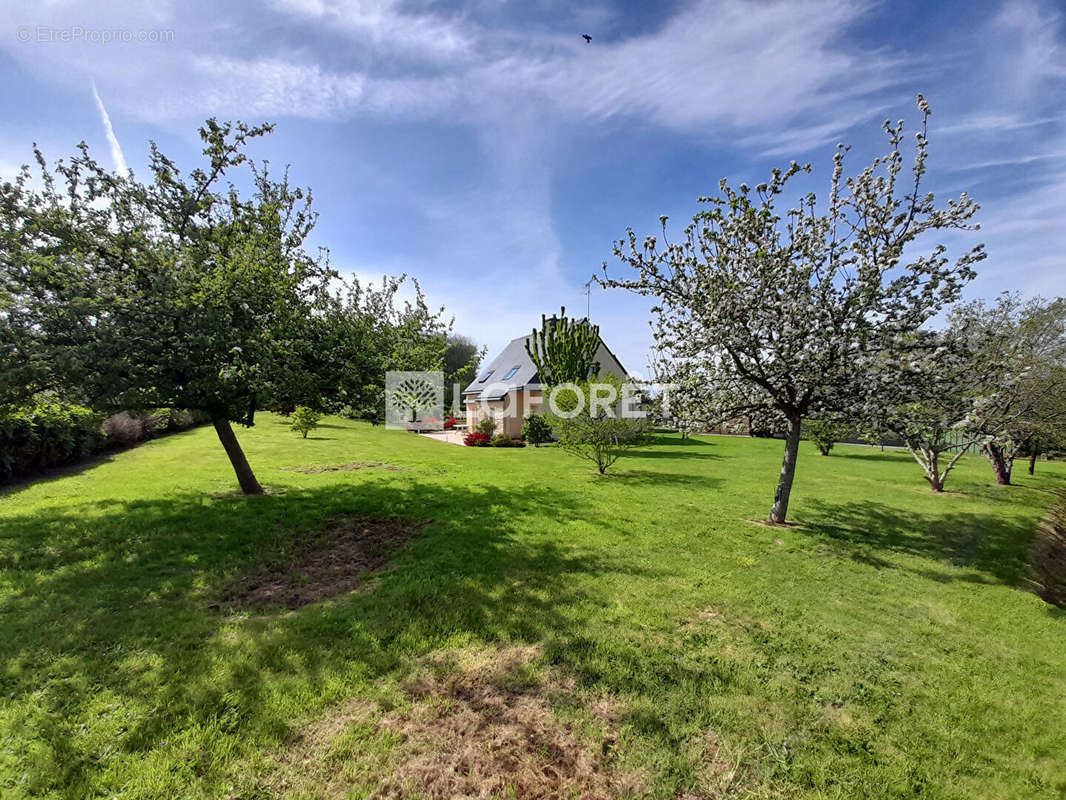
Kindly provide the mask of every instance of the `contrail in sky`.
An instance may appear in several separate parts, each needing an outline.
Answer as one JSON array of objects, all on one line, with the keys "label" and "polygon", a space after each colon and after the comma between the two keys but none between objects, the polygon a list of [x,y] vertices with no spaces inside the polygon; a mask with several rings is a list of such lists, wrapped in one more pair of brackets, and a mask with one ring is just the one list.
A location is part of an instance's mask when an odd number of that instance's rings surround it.
[{"label": "contrail in sky", "polygon": [[109,144],[115,170],[124,176],[128,175],[128,169],[122,149],[115,134],[110,117],[98,93],[95,81],[92,81],[92,92],[104,127],[107,140]]}]

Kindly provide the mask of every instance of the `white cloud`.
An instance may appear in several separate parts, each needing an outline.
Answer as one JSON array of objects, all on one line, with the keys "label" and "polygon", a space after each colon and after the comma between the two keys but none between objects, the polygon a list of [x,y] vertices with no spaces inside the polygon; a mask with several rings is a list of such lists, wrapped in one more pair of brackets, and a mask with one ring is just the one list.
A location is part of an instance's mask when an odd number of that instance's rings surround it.
[{"label": "white cloud", "polygon": [[962,165],[959,169],[964,170],[980,170],[994,167],[1013,166],[1020,166],[1053,160],[1060,160],[1066,158],[1066,151],[1051,151],[1027,155],[1023,154],[982,161],[976,161]]},{"label": "white cloud", "polygon": [[569,59],[556,59],[534,66],[530,82],[570,112],[599,119],[625,114],[657,125],[688,130],[718,125],[732,131],[773,125],[815,110],[837,114],[856,100],[885,88],[898,78],[897,66],[881,52],[862,52],[846,44],[840,36],[869,8],[865,4],[818,0],[796,3],[694,3],[653,34],[576,52]]},{"label": "white cloud", "polygon": [[369,2],[362,0],[275,0],[274,7],[297,18],[340,30],[373,46],[401,53],[409,58],[433,62],[448,62],[468,56],[475,46],[474,40],[467,32],[463,19],[450,19],[434,13],[413,14],[405,12],[400,5],[392,0],[380,0]]},{"label": "white cloud", "polygon": [[[982,269],[993,285],[1021,259],[1053,276],[1054,253],[1066,250],[1059,220],[1066,173],[1066,121],[1061,112],[1066,64],[1062,15],[1047,4],[1008,1],[967,40],[951,30],[925,55],[875,48],[849,37],[854,26],[885,6],[841,0],[693,0],[657,26],[614,39],[597,30],[627,30],[626,21],[597,3],[583,6],[586,17],[571,35],[507,20],[498,3],[485,3],[500,24],[487,24],[476,5],[463,11],[441,11],[444,5],[362,0],[274,0],[272,6],[146,4],[124,0],[97,7],[73,0],[56,0],[27,14],[5,14],[17,23],[176,29],[173,43],[147,46],[19,45],[10,36],[0,47],[34,75],[80,87],[93,74],[113,107],[126,117],[184,130],[204,117],[417,120],[466,125],[477,132],[487,167],[461,187],[419,186],[395,164],[396,182],[410,181],[411,204],[439,240],[440,253],[432,268],[398,262],[388,270],[427,274],[425,286],[457,313],[462,327],[485,341],[501,342],[530,327],[530,317],[560,305],[583,306],[582,281],[567,277],[566,253],[553,227],[551,194],[556,137],[576,126],[610,125],[619,137],[629,125],[680,133],[710,148],[723,144],[742,157],[793,156],[848,136],[856,125],[867,127],[921,88],[934,101],[932,170],[968,187],[1014,169],[1015,183],[1008,189],[994,183],[981,216],[991,256]],[[638,306],[613,295],[602,303],[605,334],[636,340],[646,335]],[[644,360],[627,347],[615,347],[628,365]],[[589,46],[577,38],[586,23],[595,37]],[[471,277],[498,292],[466,286]],[[566,25],[577,24],[569,8]]]},{"label": "white cloud", "polygon": [[[845,123],[867,105],[867,98],[898,81],[901,63],[881,53],[848,46],[841,36],[868,10],[868,5],[840,0],[694,2],[657,29],[614,42],[597,39],[588,47],[576,35],[564,38],[515,26],[489,29],[464,15],[406,11],[398,3],[351,0],[275,0],[274,9],[284,22],[295,20],[323,37],[321,47],[277,35],[277,24],[245,16],[237,7],[224,8],[214,25],[194,28],[178,16],[159,21],[167,6],[157,7],[151,17],[128,3],[116,15],[126,27],[175,25],[174,42],[153,47],[102,46],[79,43],[28,46],[0,42],[18,60],[59,80],[75,80],[90,69],[102,87],[118,92],[123,113],[157,122],[200,118],[209,113],[250,113],[336,119],[361,114],[479,121],[501,104],[535,104],[545,113],[583,121],[626,117],[657,126],[704,133],[718,139],[743,130],[766,138],[789,123],[817,116],[794,127],[822,139],[833,126],[827,116]],[[51,24],[78,18],[79,3],[67,2],[43,8],[38,14]],[[336,36],[355,37],[359,46],[337,45]]]},{"label": "white cloud", "polygon": [[955,117],[943,127],[933,126],[933,137],[946,136],[948,146],[941,155],[945,163],[975,185],[972,194],[982,206],[978,216],[982,229],[975,239],[986,242],[989,258],[978,267],[979,277],[969,289],[970,296],[989,296],[1007,290],[1058,295],[1066,294],[1066,231],[1061,224],[1066,194],[1066,117],[1061,111],[1066,82],[1066,19],[1049,5],[1018,1],[1004,3],[1001,10],[980,33],[986,45],[968,65],[966,82],[960,84],[960,93],[972,85],[980,88],[980,95],[972,99],[974,110]]},{"label": "white cloud", "polygon": [[1062,16],[1059,12],[1039,3],[1025,0],[1012,0],[1004,3],[995,21],[996,26],[1014,39],[1016,49],[1012,56],[1011,70],[1008,74],[1015,88],[1024,95],[1029,95],[1039,90],[1041,82],[1046,79],[1066,79],[1066,53],[1059,38]]},{"label": "white cloud", "polygon": [[950,124],[936,127],[937,136],[964,137],[978,136],[989,137],[996,137],[1006,133],[1012,133],[1034,127],[1052,125],[1063,122],[1064,116],[1048,116],[1033,118],[1024,117],[1020,113],[1003,111],[999,113],[980,112],[955,117]]}]

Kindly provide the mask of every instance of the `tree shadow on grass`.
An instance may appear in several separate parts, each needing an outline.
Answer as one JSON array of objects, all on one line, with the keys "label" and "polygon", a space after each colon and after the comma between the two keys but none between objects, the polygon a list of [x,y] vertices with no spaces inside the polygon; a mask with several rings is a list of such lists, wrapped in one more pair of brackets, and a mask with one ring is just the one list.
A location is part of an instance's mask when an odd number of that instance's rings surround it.
[{"label": "tree shadow on grass", "polygon": [[[545,516],[564,524],[584,518],[580,496],[536,487],[443,486],[373,476],[360,482],[249,498],[214,498],[184,493],[149,501],[104,501],[4,518],[0,532],[0,572],[8,592],[0,611],[0,646],[6,669],[0,676],[0,690],[20,715],[22,735],[40,746],[18,757],[20,771],[35,790],[83,793],[101,766],[100,753],[77,738],[102,698],[131,718],[107,745],[134,758],[181,737],[281,738],[290,722],[276,701],[277,687],[337,685],[339,676],[357,674],[368,680],[403,670],[416,658],[451,641],[540,641],[573,636],[591,607],[606,602],[582,576],[603,573],[650,574],[651,570],[580,551],[568,543],[522,533]],[[363,590],[296,610],[235,615],[209,608],[219,589],[237,575],[289,553],[301,539],[341,515],[433,519],[420,536],[398,554],[391,569],[372,577]]]},{"label": "tree shadow on grass", "polygon": [[113,460],[114,456],[121,451],[116,450],[96,454],[74,463],[60,466],[46,468],[29,474],[20,476],[5,483],[0,483],[0,498],[20,491],[34,484],[44,484],[49,483],[80,474]]},{"label": "tree shadow on grass", "polygon": [[907,450],[899,449],[889,449],[882,451],[871,446],[855,445],[867,448],[868,452],[844,452],[835,450],[827,458],[876,461],[884,462],[895,461],[913,461],[913,458]]},{"label": "tree shadow on grass", "polygon": [[671,460],[690,459],[720,460],[724,458],[719,454],[702,451],[682,451],[672,450],[668,451],[658,450],[650,450],[642,447],[638,447],[631,450],[626,453],[626,458],[667,459]]},{"label": "tree shadow on grass", "polygon": [[[330,429],[352,431],[352,426],[327,422],[319,422],[316,426],[317,429]],[[273,421],[275,425],[287,427],[291,427],[292,421],[292,415],[285,417],[280,417]]]},{"label": "tree shadow on grass", "polygon": [[679,473],[669,473],[638,469],[625,469],[608,473],[614,480],[637,486],[688,487],[699,489],[710,489],[719,487],[723,484],[723,480],[717,477]]},{"label": "tree shadow on grass", "polygon": [[919,513],[875,502],[831,503],[808,500],[801,520],[810,534],[824,536],[843,549],[855,560],[879,568],[895,568],[899,565],[881,557],[878,553],[899,553],[923,557],[970,569],[973,573],[959,573],[919,570],[925,577],[940,581],[965,580],[1016,585],[1027,573],[1027,552],[1035,532],[1035,524],[1030,518],[1001,515],[950,512],[941,514]]},{"label": "tree shadow on grass", "polygon": [[666,435],[658,432],[650,435],[647,439],[647,444],[658,446],[685,447],[713,447],[715,443],[703,440],[694,437],[682,438],[678,435]]},{"label": "tree shadow on grass", "polygon": [[196,425],[185,430],[169,432],[162,430],[151,438],[140,441],[126,447],[116,447],[86,457],[69,464],[45,468],[16,478],[5,483],[0,482],[0,498],[20,491],[32,485],[50,483],[83,473],[103,464],[113,461],[115,457],[129,451],[145,447],[169,439],[192,434],[204,425]]}]

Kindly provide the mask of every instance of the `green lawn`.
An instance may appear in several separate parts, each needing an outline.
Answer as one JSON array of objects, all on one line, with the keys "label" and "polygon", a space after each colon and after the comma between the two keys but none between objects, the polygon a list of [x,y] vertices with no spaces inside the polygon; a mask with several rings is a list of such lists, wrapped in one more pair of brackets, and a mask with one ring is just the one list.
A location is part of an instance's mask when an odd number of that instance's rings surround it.
[{"label": "green lawn", "polygon": [[[1066,792],[1066,616],[1023,589],[1025,549],[1066,464],[1043,465],[1012,487],[997,487],[984,460],[964,458],[941,497],[928,492],[909,454],[841,446],[828,458],[803,443],[791,513],[800,526],[775,529],[749,522],[767,514],[783,446],[779,442],[710,436],[686,442],[671,435],[619,462],[607,478],[554,448],[466,449],[333,418],[306,441],[266,414],[240,438],[268,495],[243,499],[212,429],[199,429],[147,444],[90,467],[0,493],[0,797],[173,797],[367,796],[396,763],[404,738],[379,719],[414,702],[403,688],[412,671],[450,651],[468,655],[528,645],[527,680],[543,690],[552,718],[595,751],[608,773],[633,775],[633,793],[658,798],[718,796],[991,798],[1060,797]],[[211,606],[223,586],[245,571],[274,560],[337,516],[351,514],[433,520],[385,571],[354,593],[299,609],[245,612]],[[403,467],[305,474],[284,468],[373,460]]]}]

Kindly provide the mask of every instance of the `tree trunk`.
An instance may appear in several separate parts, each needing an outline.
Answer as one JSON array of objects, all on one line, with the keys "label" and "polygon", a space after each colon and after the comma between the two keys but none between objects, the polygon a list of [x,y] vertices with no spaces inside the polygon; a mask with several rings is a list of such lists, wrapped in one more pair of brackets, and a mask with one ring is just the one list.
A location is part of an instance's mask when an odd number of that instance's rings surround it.
[{"label": "tree trunk", "polygon": [[793,484],[801,430],[801,418],[789,419],[789,426],[785,442],[785,450],[778,484],[769,520],[771,524],[785,523],[791,489]]},{"label": "tree trunk", "polygon": [[1028,468],[1028,474],[1031,476],[1035,474],[1035,466],[1039,452],[1039,444],[1035,440],[1030,446],[1030,452]]},{"label": "tree trunk", "polygon": [[992,466],[996,476],[997,483],[1001,485],[1010,485],[1013,460],[1013,455],[1008,456],[1005,452],[1003,448],[993,443],[988,443],[983,448],[986,456]]},{"label": "tree trunk", "polygon": [[926,479],[934,492],[941,493],[944,491],[944,481],[941,477],[939,471],[939,452],[926,452],[925,455],[927,463],[926,468]]},{"label": "tree trunk", "polygon": [[242,492],[247,495],[262,495],[263,491],[252,470],[237,439],[228,419],[223,417],[212,420],[217,434],[228,456],[236,474]]}]

